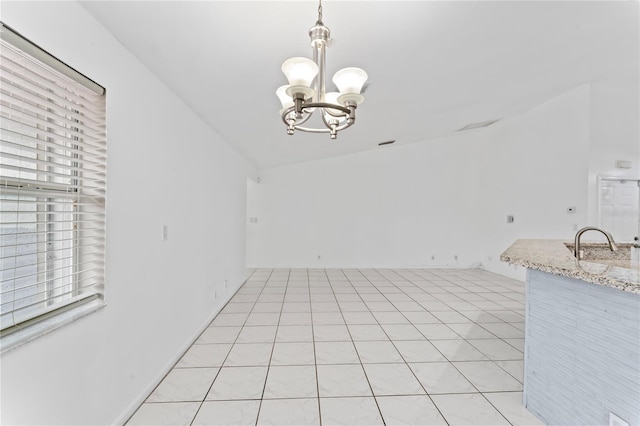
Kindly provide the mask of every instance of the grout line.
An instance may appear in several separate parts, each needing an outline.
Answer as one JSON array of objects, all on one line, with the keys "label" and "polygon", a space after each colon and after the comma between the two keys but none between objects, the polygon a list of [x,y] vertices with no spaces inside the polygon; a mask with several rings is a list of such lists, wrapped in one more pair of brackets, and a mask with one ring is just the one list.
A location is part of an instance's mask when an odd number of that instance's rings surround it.
[{"label": "grout line", "polygon": [[[135,415],[145,403],[147,403],[149,396],[159,387],[169,374],[173,371],[184,356],[193,346],[204,333],[211,325],[224,309],[231,301],[239,291],[246,283],[256,270],[250,274],[245,278],[244,282],[238,287],[234,293],[224,305],[220,309],[220,310],[205,329],[195,338],[193,342],[162,378],[157,385],[149,394],[136,410],[127,419],[124,423],[126,425]],[[214,378],[214,382],[219,372],[219,370]],[[196,416],[199,411],[200,406],[196,412]],[[192,423],[195,418],[195,415],[194,418],[190,423]],[[206,393],[205,398],[206,400]]]},{"label": "grout line", "polygon": [[[355,342],[352,337],[352,343],[360,360],[360,365],[364,373],[366,379],[369,384],[370,390],[381,418],[384,424],[386,425],[386,421],[383,414],[376,396],[365,368],[359,351],[357,346]],[[369,314],[375,319],[377,324],[378,322],[369,307],[356,289],[356,292],[361,299],[364,304],[367,307]],[[378,324],[378,325],[383,331],[386,336],[386,331]],[[367,282],[372,283],[368,279],[367,277]],[[348,327],[346,328],[349,330],[350,335],[351,337],[351,333]],[[348,281],[353,285],[350,280]],[[360,273],[362,271],[358,270]]]},{"label": "grout line", "polygon": [[316,386],[317,400],[318,410],[319,424],[322,425],[322,414],[320,400],[319,382],[316,349],[315,330],[314,326],[313,313],[313,304],[311,292],[311,281],[309,275],[309,271],[307,268],[307,286],[309,294],[309,304],[311,320],[311,327],[312,339],[314,362],[314,368],[316,380]]},{"label": "grout line", "polygon": [[[449,425],[448,421],[435,402],[431,397],[431,396],[409,364],[396,345],[392,339],[389,339],[394,348],[404,362],[406,367],[407,367],[417,382],[424,391],[426,396],[427,396],[442,418]],[[428,338],[421,333],[419,329],[414,326],[419,333],[425,337],[426,341],[430,343],[443,357],[445,359],[450,363],[444,354],[442,354],[436,346],[432,344]],[[408,322],[413,325],[411,321]],[[430,313],[426,308],[425,310]],[[390,282],[391,284],[396,285]],[[405,317],[407,320],[409,319]]]},{"label": "grout line", "polygon": [[[264,381],[263,388],[256,416],[256,420],[255,425],[257,426],[260,415],[261,410],[267,383],[269,377],[269,373],[274,350],[277,337],[280,320],[282,316],[282,311],[287,292],[289,279],[290,279],[291,271],[289,270],[287,278],[287,284],[283,295],[279,318],[273,338],[271,352]],[[265,282],[263,289],[267,287],[269,280],[273,274],[274,268],[271,273]]]},{"label": "grout line", "polygon": [[[218,372],[201,401],[173,401],[143,402],[128,420],[132,418],[144,404],[156,404],[176,402],[201,402],[191,422],[194,422],[215,382],[234,347],[238,345],[263,342],[249,342],[239,343],[238,339],[245,327],[259,326],[264,324],[247,324],[252,314],[275,314],[276,312],[256,312],[252,311],[261,303],[279,303],[280,308],[273,338],[270,357],[256,417],[256,426],[259,417],[277,341],[278,333],[288,295],[297,296],[289,303],[305,303],[300,295],[307,294],[308,298],[313,358],[316,380],[316,387],[319,419],[322,425],[315,329],[315,325],[344,326],[359,360],[359,364],[321,364],[325,365],[359,365],[364,374],[371,392],[371,396],[351,396],[354,398],[373,397],[382,420],[386,424],[377,397],[397,397],[410,395],[375,395],[356,342],[371,342],[371,340],[354,340],[349,326],[368,325],[377,325],[382,331],[402,360],[395,362],[374,362],[365,364],[394,364],[403,365],[410,370],[414,378],[425,393],[410,394],[428,397],[441,416],[447,421],[443,414],[396,345],[397,340],[393,340],[384,326],[397,324],[382,324],[376,315],[390,312],[399,313],[406,322],[399,325],[411,325],[424,339],[417,340],[427,342],[468,381],[476,392],[464,392],[468,394],[482,394],[484,399],[503,417],[507,417],[483,394],[510,392],[523,392],[523,390],[500,390],[481,392],[453,363],[477,362],[472,360],[458,361],[450,361],[432,342],[444,340],[462,340],[487,357],[483,362],[488,361],[497,366],[509,376],[522,383],[508,371],[498,364],[498,360],[491,359],[473,344],[472,340],[499,340],[520,352],[518,348],[499,336],[475,339],[464,336],[448,326],[459,323],[443,321],[436,314],[441,311],[433,311],[420,304],[428,301],[419,302],[414,297],[422,294],[431,296],[438,302],[448,307],[447,312],[453,312],[468,318],[469,322],[461,323],[479,327],[494,335],[490,330],[486,329],[479,323],[466,316],[464,312],[477,312],[488,315],[504,311],[506,318],[519,318],[513,315],[523,316],[517,311],[524,310],[513,307],[516,303],[525,304],[519,300],[523,292],[516,288],[516,283],[509,281],[491,281],[491,276],[484,274],[476,274],[472,271],[437,269],[432,270],[388,269],[337,269],[333,270],[321,269],[275,269],[265,270],[253,270],[236,292],[221,309],[219,314],[231,303],[252,304],[248,312],[236,312],[246,315],[234,340],[219,367],[209,367],[201,366],[183,368],[218,368]],[[429,339],[416,326],[405,314],[412,311],[404,311],[395,304],[411,301],[418,304],[422,311],[435,317],[438,323],[428,323],[445,325],[462,339]],[[512,307],[503,306],[499,303],[503,299],[493,302],[502,308],[480,308],[473,304],[482,300],[465,300],[464,295],[469,293],[484,297],[484,295],[505,293]],[[348,323],[344,315],[349,313],[366,314],[373,318],[374,324],[368,319],[365,324]],[[321,320],[317,325],[314,319],[314,312],[329,319],[333,314],[339,314],[342,320],[341,324],[324,324]],[[394,311],[374,311],[367,303],[383,302],[393,305]],[[341,303],[362,303],[366,311],[344,311]],[[448,304],[460,301],[477,307],[472,311],[461,310]],[[253,302],[233,302],[238,294],[256,296]],[[492,315],[498,320],[497,324],[508,324],[516,329],[512,324],[519,321],[507,321],[496,315]],[[241,289],[258,289],[257,283],[261,283],[259,293],[240,293]],[[459,299],[455,301],[438,299],[438,295],[452,295]],[[274,297],[261,298],[268,295],[282,295],[280,302],[273,302]],[[251,281],[251,287],[245,287],[250,279],[259,275],[259,281]],[[326,310],[329,304],[335,304],[338,311]],[[266,400],[276,400],[301,399],[302,398],[266,398]],[[461,393],[443,393],[434,395],[461,395]],[[328,396],[322,398],[352,398],[343,396]],[[315,306],[319,311],[314,311],[314,299],[322,306]],[[217,315],[203,332],[210,328],[218,316]],[[166,375],[177,368],[178,360]],[[306,287],[307,293],[295,291]],[[289,366],[307,365],[312,364],[299,364],[295,362]],[[523,361],[520,359],[506,359],[505,361]],[[281,283],[286,272],[286,282]],[[377,295],[384,300],[371,296],[364,295]],[[242,400],[258,400],[249,397]],[[215,401],[238,401],[237,399]],[[297,343],[297,340],[285,343]],[[271,281],[276,275],[278,279]],[[434,363],[442,361],[426,361]],[[165,380],[166,374],[159,385]],[[192,348],[192,344],[185,353]]]},{"label": "grout line", "polygon": [[[207,397],[219,375],[223,368],[226,361],[234,346],[236,341],[245,325],[247,321],[251,311],[257,303],[258,297],[253,304],[252,308],[242,324],[239,332],[234,341],[231,345],[215,376],[203,398],[193,418],[189,424],[192,425],[201,409]],[[236,296],[239,290],[242,288],[255,272],[255,269],[238,289],[232,298],[229,299],[229,300],[212,321],[210,324],[217,318],[232,301]],[[262,292],[262,289],[258,296],[259,297]]]},{"label": "grout line", "polygon": [[513,426],[514,425],[493,403],[481,392],[482,397],[504,418],[509,424]]}]

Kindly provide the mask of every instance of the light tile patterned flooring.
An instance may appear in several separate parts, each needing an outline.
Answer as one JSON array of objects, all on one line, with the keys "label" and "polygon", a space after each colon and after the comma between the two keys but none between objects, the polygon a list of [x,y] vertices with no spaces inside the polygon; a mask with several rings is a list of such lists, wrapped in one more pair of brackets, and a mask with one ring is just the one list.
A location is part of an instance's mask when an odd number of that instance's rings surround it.
[{"label": "light tile patterned flooring", "polygon": [[276,269],[252,271],[247,281],[132,417],[127,424],[235,425],[540,425],[540,421],[522,407],[524,304],[524,283],[478,269],[470,270],[337,270]]}]

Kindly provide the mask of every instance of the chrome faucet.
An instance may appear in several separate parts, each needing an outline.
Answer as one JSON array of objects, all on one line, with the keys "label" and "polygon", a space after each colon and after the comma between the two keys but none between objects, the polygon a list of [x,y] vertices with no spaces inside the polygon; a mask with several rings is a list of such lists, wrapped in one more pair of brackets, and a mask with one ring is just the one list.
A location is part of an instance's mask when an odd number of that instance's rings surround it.
[{"label": "chrome faucet", "polygon": [[618,248],[611,234],[608,232],[596,227],[588,226],[581,229],[576,233],[574,243],[574,254],[577,260],[581,258],[580,253],[580,238],[584,232],[591,230],[601,232],[607,239],[610,249],[615,252]]}]

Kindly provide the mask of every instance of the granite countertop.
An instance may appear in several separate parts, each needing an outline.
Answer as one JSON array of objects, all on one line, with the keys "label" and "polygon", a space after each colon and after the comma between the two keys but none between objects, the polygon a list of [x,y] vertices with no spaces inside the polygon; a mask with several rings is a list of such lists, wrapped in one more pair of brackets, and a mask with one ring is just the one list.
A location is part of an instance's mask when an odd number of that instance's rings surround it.
[{"label": "granite countertop", "polygon": [[624,261],[613,259],[577,260],[570,249],[566,247],[567,242],[560,240],[518,240],[499,257],[502,261],[541,271],[618,289],[623,291],[640,294],[640,265],[637,259],[631,259]]}]

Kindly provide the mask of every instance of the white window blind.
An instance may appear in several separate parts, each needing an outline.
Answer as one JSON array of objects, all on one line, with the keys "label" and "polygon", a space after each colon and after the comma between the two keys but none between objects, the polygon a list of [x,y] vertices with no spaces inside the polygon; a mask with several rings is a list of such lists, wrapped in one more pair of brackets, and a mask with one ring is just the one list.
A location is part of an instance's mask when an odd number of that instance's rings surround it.
[{"label": "white window blind", "polygon": [[0,327],[3,336],[92,300],[102,299],[104,282],[106,166],[105,107],[104,89],[32,44],[2,24],[0,42]]}]

